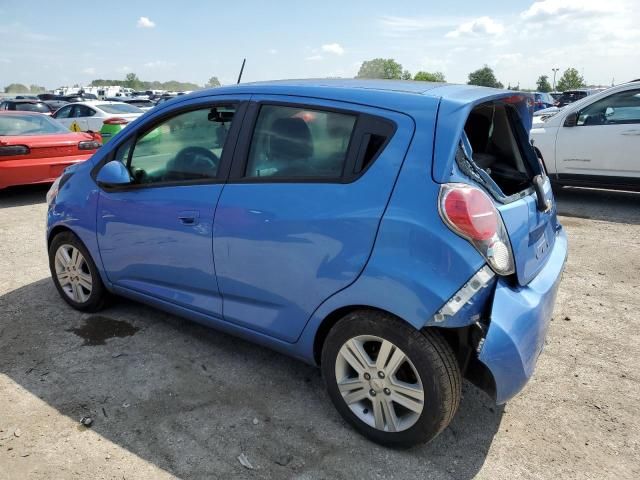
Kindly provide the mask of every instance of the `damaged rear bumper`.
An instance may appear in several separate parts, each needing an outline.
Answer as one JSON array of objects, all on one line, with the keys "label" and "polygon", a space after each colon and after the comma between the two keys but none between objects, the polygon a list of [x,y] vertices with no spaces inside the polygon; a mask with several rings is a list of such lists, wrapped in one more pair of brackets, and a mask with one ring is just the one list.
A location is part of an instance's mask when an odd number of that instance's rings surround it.
[{"label": "damaged rear bumper", "polygon": [[491,371],[495,386],[495,399],[498,404],[504,403],[517,394],[532,376],[538,357],[543,347],[548,327],[553,311],[556,296],[567,256],[567,239],[563,229],[557,235],[553,249],[545,266],[535,278],[525,287],[512,287],[503,279],[498,280],[491,310],[489,326],[477,358]]}]

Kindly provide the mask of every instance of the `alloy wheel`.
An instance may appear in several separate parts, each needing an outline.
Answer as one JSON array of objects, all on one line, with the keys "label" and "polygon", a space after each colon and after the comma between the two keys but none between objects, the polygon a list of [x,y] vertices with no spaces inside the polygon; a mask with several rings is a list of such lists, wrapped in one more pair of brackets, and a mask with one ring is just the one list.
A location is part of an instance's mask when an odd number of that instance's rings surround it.
[{"label": "alloy wheel", "polygon": [[87,301],[91,294],[93,282],[91,273],[86,260],[80,251],[74,246],[67,244],[63,244],[56,251],[54,264],[57,280],[61,288],[70,299],[78,303],[83,303]]},{"label": "alloy wheel", "polygon": [[352,338],[345,342],[340,349],[335,364],[335,374],[338,387],[344,401],[358,418],[370,426],[379,430],[389,432],[400,432],[413,426],[419,419],[424,407],[424,390],[419,374],[408,356],[392,342],[376,336],[364,335]]}]

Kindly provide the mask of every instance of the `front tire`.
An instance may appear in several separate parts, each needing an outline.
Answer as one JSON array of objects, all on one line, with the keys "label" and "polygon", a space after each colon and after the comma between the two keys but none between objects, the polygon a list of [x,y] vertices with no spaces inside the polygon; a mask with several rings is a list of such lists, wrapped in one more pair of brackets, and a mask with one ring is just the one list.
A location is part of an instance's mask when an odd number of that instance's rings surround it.
[{"label": "front tire", "polygon": [[49,248],[49,265],[53,281],[61,297],[71,306],[79,311],[94,312],[100,310],[104,305],[108,294],[100,277],[98,270],[87,249],[76,235],[68,231],[59,234],[54,237]]},{"label": "front tire", "polygon": [[383,312],[362,310],[351,313],[336,324],[328,334],[322,350],[322,371],[330,398],[344,419],[370,440],[387,446],[406,447],[430,441],[449,425],[458,407],[461,395],[461,374],[453,350],[436,331],[418,331],[394,316]]}]

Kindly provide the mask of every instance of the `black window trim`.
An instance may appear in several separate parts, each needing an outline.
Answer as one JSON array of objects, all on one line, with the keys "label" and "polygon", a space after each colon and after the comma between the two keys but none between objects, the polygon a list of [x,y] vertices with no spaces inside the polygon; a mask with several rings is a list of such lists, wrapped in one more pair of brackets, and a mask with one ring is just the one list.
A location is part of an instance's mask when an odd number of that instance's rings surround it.
[{"label": "black window trim", "polygon": [[[229,184],[265,184],[288,183],[313,183],[346,184],[355,182],[364,175],[386,148],[394,136],[397,130],[397,123],[389,118],[364,112],[354,109],[329,106],[320,104],[268,99],[262,100],[251,100],[248,107],[243,124],[243,128],[239,135],[228,180]],[[351,135],[341,176],[331,177],[322,176],[314,177],[269,177],[246,177],[246,169],[252,141],[260,111],[263,106],[278,106],[333,113],[343,114],[355,116],[356,120]],[[376,134],[380,131],[371,131],[375,122],[386,125],[386,139],[366,167],[356,173],[355,168],[366,152],[366,147],[363,142],[367,134]]]},{"label": "black window trim", "polygon": [[[101,190],[108,192],[117,192],[134,191],[142,189],[213,184],[223,184],[227,181],[234,153],[250,99],[213,99],[209,97],[204,101],[179,108],[169,110],[149,124],[144,125],[144,130],[138,128],[123,138],[113,150],[94,166],[91,172],[91,176]],[[99,184],[96,179],[99,171],[105,164],[113,160],[118,150],[129,141],[133,141],[133,146],[143,136],[170,118],[190,112],[225,105],[236,105],[237,109],[224,145],[216,178],[160,182],[144,184],[130,184],[115,186],[107,186]],[[130,148],[127,157],[127,166],[130,165],[131,158],[134,148]]]}]

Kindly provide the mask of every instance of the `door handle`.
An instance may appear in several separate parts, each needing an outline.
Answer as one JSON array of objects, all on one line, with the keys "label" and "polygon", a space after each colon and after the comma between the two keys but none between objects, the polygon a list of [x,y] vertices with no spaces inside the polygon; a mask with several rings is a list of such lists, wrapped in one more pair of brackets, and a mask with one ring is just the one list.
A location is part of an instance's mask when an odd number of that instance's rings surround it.
[{"label": "door handle", "polygon": [[185,225],[194,225],[198,224],[199,216],[199,211],[183,211],[179,213],[178,218],[181,223]]}]

